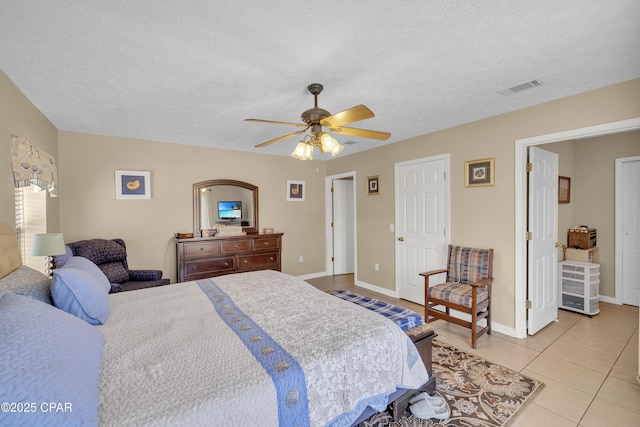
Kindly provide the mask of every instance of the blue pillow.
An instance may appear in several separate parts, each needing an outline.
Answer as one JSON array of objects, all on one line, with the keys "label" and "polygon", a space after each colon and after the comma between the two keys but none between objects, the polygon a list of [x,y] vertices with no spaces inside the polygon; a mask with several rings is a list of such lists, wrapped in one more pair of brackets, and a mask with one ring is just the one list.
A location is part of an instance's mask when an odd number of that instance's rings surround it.
[{"label": "blue pillow", "polygon": [[77,318],[43,302],[24,296],[3,292],[0,296],[0,376],[0,403],[21,405],[22,411],[0,411],[0,425],[66,426],[75,425],[98,425],[98,394],[100,365],[105,337],[100,331]]},{"label": "blue pillow", "polygon": [[110,308],[108,293],[95,277],[86,271],[65,266],[64,268],[53,270],[53,277],[51,285],[51,293],[55,306],[88,322],[93,325],[104,324],[109,314]]},{"label": "blue pillow", "polygon": [[76,268],[87,272],[91,274],[103,287],[107,293],[111,290],[111,285],[108,279],[101,269],[97,265],[91,261],[83,257],[78,256],[74,256],[69,259],[69,261],[65,264],[65,268]]}]

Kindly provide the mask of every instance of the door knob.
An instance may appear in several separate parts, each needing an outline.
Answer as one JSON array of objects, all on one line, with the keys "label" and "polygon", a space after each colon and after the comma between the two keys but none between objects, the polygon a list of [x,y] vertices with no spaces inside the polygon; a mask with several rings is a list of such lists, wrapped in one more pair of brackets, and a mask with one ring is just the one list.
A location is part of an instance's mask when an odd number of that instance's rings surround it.
[{"label": "door knob", "polygon": [[399,237],[398,240],[400,241],[404,241],[404,237]]}]

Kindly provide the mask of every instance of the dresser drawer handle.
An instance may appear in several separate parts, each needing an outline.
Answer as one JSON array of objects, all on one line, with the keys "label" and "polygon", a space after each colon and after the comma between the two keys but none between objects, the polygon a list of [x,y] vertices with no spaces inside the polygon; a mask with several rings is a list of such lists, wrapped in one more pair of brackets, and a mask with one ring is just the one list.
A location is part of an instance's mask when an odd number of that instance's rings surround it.
[{"label": "dresser drawer handle", "polygon": [[272,257],[268,258],[271,260],[269,261],[274,261],[274,258]]},{"label": "dresser drawer handle", "polygon": [[196,266],[192,266],[192,270],[195,271],[197,270],[197,267]]},{"label": "dresser drawer handle", "polygon": [[203,251],[204,249],[204,247],[200,247],[200,251]]},{"label": "dresser drawer handle", "polygon": [[236,244],[233,245],[235,250],[236,249],[238,248],[238,245]]},{"label": "dresser drawer handle", "polygon": [[230,266],[229,265],[228,262],[225,262],[224,265],[226,267]]},{"label": "dresser drawer handle", "polygon": [[269,242],[265,241],[266,242],[263,242],[265,246],[269,246]]}]

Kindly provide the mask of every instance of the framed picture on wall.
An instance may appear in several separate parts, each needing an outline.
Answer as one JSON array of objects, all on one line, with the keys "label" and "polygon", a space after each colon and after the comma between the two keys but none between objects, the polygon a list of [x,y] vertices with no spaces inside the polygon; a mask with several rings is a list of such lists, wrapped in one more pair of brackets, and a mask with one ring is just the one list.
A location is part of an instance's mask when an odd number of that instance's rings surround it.
[{"label": "framed picture on wall", "polygon": [[287,201],[305,201],[305,181],[295,181],[287,180]]},{"label": "framed picture on wall", "polygon": [[370,176],[366,178],[367,182],[367,195],[379,195],[380,193],[380,176],[378,175],[376,176]]},{"label": "framed picture on wall", "polygon": [[150,172],[146,171],[115,170],[115,183],[116,199],[151,199],[150,186]]},{"label": "framed picture on wall", "polygon": [[494,158],[488,158],[486,159],[482,159],[465,162],[465,187],[494,186]]},{"label": "framed picture on wall", "polygon": [[559,176],[558,187],[558,204],[566,204],[570,202],[571,178],[563,176]]}]

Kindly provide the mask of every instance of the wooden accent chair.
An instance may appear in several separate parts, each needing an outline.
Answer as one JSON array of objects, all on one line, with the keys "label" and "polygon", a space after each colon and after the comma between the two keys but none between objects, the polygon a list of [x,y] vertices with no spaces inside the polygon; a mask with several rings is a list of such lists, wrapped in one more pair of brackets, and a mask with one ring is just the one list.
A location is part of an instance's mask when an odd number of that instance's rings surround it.
[{"label": "wooden accent chair", "polygon": [[[466,327],[471,329],[471,339],[472,347],[476,348],[478,337],[485,333],[491,335],[491,290],[493,279],[492,275],[493,249],[480,249],[448,245],[448,268],[421,273],[419,274],[425,277],[425,321],[429,323],[431,319],[440,319]],[[446,279],[444,283],[429,287],[429,279],[431,275],[446,273]],[[450,308],[471,315],[471,321],[462,320],[450,314]],[[482,319],[486,319],[487,325],[479,328],[478,321]],[[445,311],[437,310],[434,306],[445,306]]]}]

